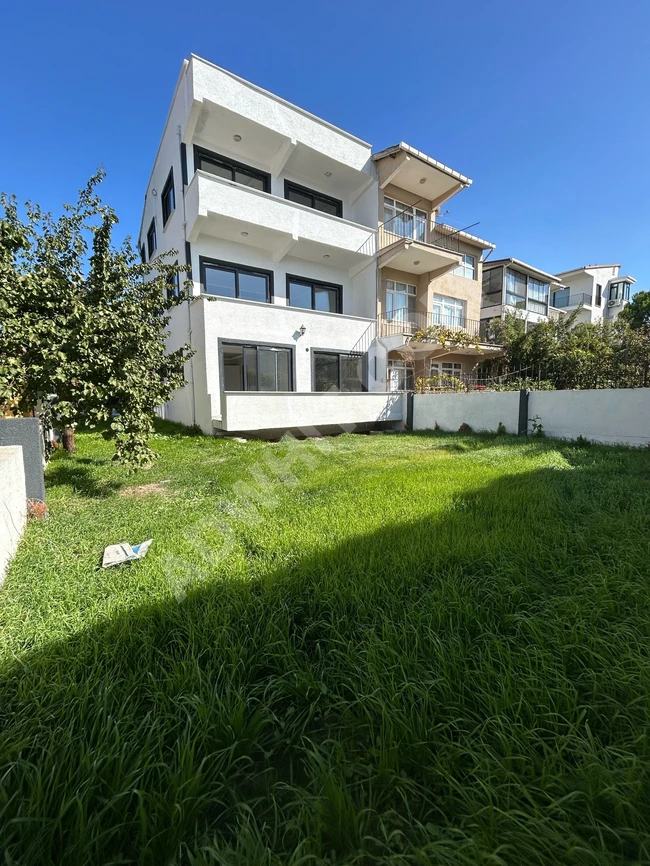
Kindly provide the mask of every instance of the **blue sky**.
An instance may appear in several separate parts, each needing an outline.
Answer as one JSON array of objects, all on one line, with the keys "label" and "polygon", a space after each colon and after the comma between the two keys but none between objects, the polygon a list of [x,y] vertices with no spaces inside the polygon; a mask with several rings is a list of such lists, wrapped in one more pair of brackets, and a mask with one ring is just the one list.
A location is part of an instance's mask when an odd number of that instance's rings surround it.
[{"label": "blue sky", "polygon": [[122,233],[137,235],[144,190],[182,61],[191,51],[223,66],[371,142],[377,150],[402,139],[475,179],[473,186],[449,204],[448,219],[460,226],[480,223],[472,230],[497,244],[496,257],[514,256],[553,272],[594,262],[617,262],[638,279],[637,288],[650,288],[650,2],[646,0],[501,0],[442,3],[357,2],[350,0],[227,3],[201,0],[94,3],[89,0],[58,3],[23,1],[3,9],[3,76],[0,85],[0,189],[58,211],[101,162],[109,173],[102,195],[119,213]]}]

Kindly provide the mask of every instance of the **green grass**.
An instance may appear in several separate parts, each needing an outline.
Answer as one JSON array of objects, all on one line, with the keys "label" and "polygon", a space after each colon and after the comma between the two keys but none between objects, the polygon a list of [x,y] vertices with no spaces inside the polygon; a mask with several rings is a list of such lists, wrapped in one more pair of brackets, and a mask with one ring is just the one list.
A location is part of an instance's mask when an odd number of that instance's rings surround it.
[{"label": "green grass", "polygon": [[[111,448],[96,434],[78,434],[78,455],[56,454],[47,472],[50,518],[30,525],[0,595],[0,847],[3,864],[246,866],[381,864],[432,866],[650,864],[650,452],[503,437],[442,434],[359,436],[292,444],[211,440],[161,424],[156,467],[133,477],[110,462]],[[147,558],[131,567],[98,568],[104,545],[155,538]],[[274,479],[251,506],[250,492],[265,477]],[[141,496],[123,495],[127,488],[161,483]]]}]

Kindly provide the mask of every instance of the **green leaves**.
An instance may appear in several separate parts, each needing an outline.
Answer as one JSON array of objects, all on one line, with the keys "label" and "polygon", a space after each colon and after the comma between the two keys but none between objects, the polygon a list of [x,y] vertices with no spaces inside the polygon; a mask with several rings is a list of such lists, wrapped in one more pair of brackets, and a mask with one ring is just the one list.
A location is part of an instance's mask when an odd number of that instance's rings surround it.
[{"label": "green leaves", "polygon": [[110,434],[116,441],[116,459],[137,470],[157,458],[148,445],[155,408],[172,396],[173,391],[183,385],[183,366],[190,354],[187,345],[168,355],[164,349],[170,310],[186,299],[186,295],[166,297],[171,278],[187,268],[164,262],[164,256],[143,265],[128,240],[118,249],[112,245],[112,230],[117,221],[116,213],[102,203],[95,190],[105,174],[100,170],[80,192],[76,205],[64,205],[64,214],[56,221],[32,204],[26,205],[27,221],[21,222],[14,198],[2,197],[5,216],[0,222],[0,401],[16,412],[39,407],[43,395],[56,394],[55,417],[62,427],[111,421]]}]

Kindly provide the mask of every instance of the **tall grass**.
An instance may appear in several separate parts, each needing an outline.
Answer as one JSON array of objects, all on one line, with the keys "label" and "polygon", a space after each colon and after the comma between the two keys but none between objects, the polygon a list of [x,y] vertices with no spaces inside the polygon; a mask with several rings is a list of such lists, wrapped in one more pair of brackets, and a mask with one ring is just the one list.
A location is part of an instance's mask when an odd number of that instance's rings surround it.
[{"label": "tall grass", "polygon": [[[157,443],[161,462],[145,476],[129,477],[110,463],[108,449],[97,435],[78,435],[78,456],[58,455],[48,471],[50,521],[31,524],[1,593],[2,661],[0,672],[0,847],[6,864],[201,864],[293,864],[472,864],[644,864],[650,862],[650,452],[445,434],[338,438],[324,457],[309,442],[293,444],[294,453],[315,455],[313,468],[294,463],[294,482],[274,485],[275,504],[258,523],[232,511],[234,485],[288,454],[286,446],[186,437],[167,426]],[[104,544],[155,537],[148,557],[134,567],[103,571],[97,567]],[[179,603],[165,567],[170,557],[196,564],[197,579]],[[205,563],[204,553],[224,543],[210,519],[227,516],[238,540],[226,558]],[[125,497],[128,487],[165,481],[154,492]]]}]

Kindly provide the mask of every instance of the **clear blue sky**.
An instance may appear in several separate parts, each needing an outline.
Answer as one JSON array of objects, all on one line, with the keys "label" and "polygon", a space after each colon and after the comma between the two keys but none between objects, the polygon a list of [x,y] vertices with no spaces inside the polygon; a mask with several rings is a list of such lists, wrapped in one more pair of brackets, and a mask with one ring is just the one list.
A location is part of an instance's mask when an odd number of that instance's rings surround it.
[{"label": "clear blue sky", "polygon": [[459,226],[480,222],[474,231],[497,244],[496,256],[513,256],[553,272],[593,262],[618,262],[639,281],[636,288],[650,288],[650,0],[465,0],[461,3],[330,0],[219,2],[200,0],[135,0],[40,2],[23,0],[3,8],[3,74],[0,89],[0,189],[58,211],[101,162],[109,173],[102,194],[120,215],[122,233],[137,235],[143,194],[183,58],[193,51],[371,142],[376,150],[402,139],[475,179],[472,187],[450,203],[449,219]]}]

